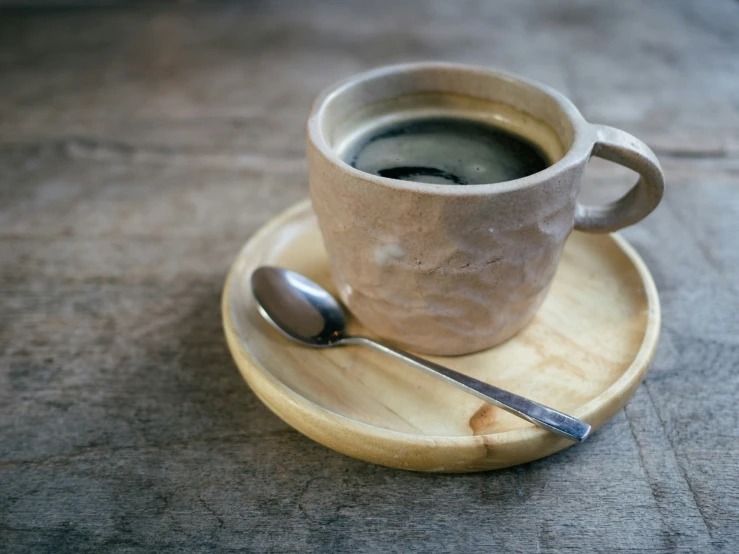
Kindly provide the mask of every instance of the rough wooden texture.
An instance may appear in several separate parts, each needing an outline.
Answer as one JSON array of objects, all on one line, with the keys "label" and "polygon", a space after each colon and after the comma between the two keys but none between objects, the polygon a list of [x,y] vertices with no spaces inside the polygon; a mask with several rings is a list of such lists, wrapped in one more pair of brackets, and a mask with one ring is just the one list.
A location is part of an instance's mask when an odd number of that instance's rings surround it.
[{"label": "rough wooden texture", "polygon": [[[259,265],[272,265],[300,272],[337,295],[316,215],[307,199],[274,218],[251,238],[236,259],[225,284],[222,305],[224,329],[233,358],[253,391],[279,417],[314,440],[350,456],[391,467],[443,473],[471,472],[503,468],[535,460],[572,446],[573,442],[542,430],[520,418],[374,350],[362,348],[307,349],[284,338],[267,323],[258,312],[250,287],[250,276]],[[624,240],[610,236],[576,232],[569,237],[548,296],[532,322],[516,336],[498,347],[464,356],[425,358],[580,418],[597,430],[622,408],[640,384],[655,352],[660,326],[659,302],[655,286],[643,261]],[[350,315],[347,333],[367,337],[371,332]]]},{"label": "rough wooden texture", "polygon": [[[0,12],[0,550],[11,552],[190,551],[305,552],[658,552],[739,551],[739,249],[739,4],[730,1],[514,2],[252,2],[247,5],[142,7],[84,10]],[[278,211],[306,196],[303,125],[314,95],[333,79],[379,64],[427,58],[489,64],[542,80],[569,95],[591,121],[618,126],[647,141],[661,157],[670,189],[661,208],[627,234],[654,273],[663,304],[663,331],[652,370],[628,406],[585,444],[538,462],[499,472],[461,476],[414,474],[355,461],[304,438],[270,413],[248,389],[228,355],[220,323],[219,293],[229,264],[246,237]],[[587,172],[591,197],[614,197],[632,176],[598,161]]]}]

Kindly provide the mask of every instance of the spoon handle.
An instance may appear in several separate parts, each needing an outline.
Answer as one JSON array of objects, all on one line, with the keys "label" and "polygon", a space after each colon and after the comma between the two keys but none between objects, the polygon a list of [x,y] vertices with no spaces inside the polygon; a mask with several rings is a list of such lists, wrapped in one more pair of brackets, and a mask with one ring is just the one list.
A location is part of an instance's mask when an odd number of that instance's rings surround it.
[{"label": "spoon handle", "polygon": [[460,389],[556,434],[578,443],[584,441],[591,432],[591,426],[583,421],[523,397],[478,380],[453,370],[403,351],[383,344],[367,337],[356,336],[343,339],[344,344],[359,344],[370,347],[437,377]]}]

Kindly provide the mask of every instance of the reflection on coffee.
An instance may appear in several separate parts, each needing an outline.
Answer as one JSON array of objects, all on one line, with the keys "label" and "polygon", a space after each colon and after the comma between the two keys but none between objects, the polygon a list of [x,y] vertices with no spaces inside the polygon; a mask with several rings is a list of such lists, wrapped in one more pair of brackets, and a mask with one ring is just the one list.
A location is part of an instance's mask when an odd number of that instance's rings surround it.
[{"label": "reflection on coffee", "polygon": [[398,120],[378,126],[354,138],[344,150],[342,156],[345,162],[362,171],[394,179],[439,184],[462,185],[497,183],[517,179],[539,172],[550,165],[546,156],[540,148],[523,137],[481,121],[451,116],[428,116]]}]

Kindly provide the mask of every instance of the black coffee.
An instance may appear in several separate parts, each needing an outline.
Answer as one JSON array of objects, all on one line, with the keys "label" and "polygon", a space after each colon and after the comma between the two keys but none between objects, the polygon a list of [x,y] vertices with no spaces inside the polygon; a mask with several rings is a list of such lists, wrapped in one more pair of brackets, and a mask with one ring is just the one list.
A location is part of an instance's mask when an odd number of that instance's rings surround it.
[{"label": "black coffee", "polygon": [[550,165],[546,156],[539,147],[522,137],[492,125],[475,120],[443,116],[398,120],[379,127],[354,140],[343,152],[343,160],[361,171],[395,179],[428,183],[460,185],[496,183],[517,179],[539,172]]}]

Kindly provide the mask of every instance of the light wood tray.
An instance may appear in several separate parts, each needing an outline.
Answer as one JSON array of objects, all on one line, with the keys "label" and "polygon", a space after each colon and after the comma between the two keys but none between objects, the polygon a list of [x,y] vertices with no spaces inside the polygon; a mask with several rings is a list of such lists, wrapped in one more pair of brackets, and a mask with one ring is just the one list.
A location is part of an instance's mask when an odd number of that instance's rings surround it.
[{"label": "light wood tray", "polygon": [[[419,371],[366,348],[356,346],[317,351],[294,344],[277,333],[259,316],[248,284],[251,271],[266,263],[298,271],[335,293],[322,240],[309,201],[303,201],[270,221],[246,243],[229,272],[222,297],[223,322],[228,343],[242,375],[260,399],[279,417],[305,435],[339,452],[378,464],[412,470],[444,472],[464,472],[502,468],[547,456],[573,444]],[[618,235],[592,235],[576,232],[569,237],[551,292],[533,322],[515,337],[494,349],[462,357],[428,357],[445,365],[583,419],[598,429],[624,405],[641,381],[652,358],[659,334],[660,312],[657,292],[647,267],[631,246]],[[349,330],[366,333],[351,317]]]}]

